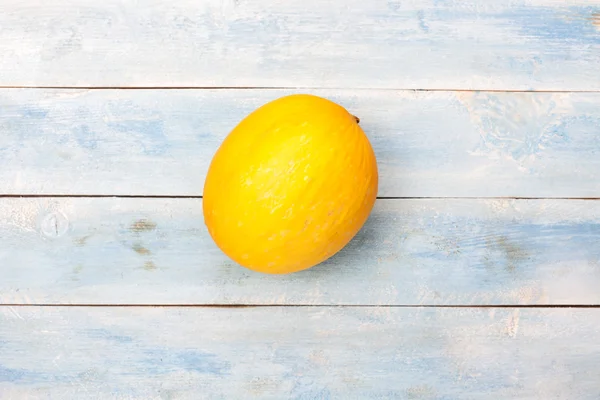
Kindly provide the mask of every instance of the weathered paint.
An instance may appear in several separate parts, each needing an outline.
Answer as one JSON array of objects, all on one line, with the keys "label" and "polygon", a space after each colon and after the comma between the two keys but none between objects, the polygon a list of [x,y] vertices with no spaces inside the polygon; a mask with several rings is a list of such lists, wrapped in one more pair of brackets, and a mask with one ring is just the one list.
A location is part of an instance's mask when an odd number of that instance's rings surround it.
[{"label": "weathered paint", "polygon": [[[379,200],[367,224],[347,247],[327,262],[307,271],[283,276],[272,276],[252,272],[235,264],[220,252],[210,238],[203,223],[201,199],[92,199],[88,198],[30,199],[0,198],[0,302],[7,304],[267,304],[393,305],[444,304],[457,305],[600,304],[600,202],[581,200],[450,200]],[[59,234],[45,235],[41,223],[48,215],[63,215],[65,227]]]},{"label": "weathered paint", "polygon": [[[264,276],[236,266],[217,250],[203,227],[200,199],[0,198],[0,304],[319,304],[346,307],[60,307],[0,306],[0,399],[196,399],[200,398],[381,399],[599,399],[600,309],[531,308],[398,308],[393,305],[507,305],[600,304],[600,201],[569,200],[379,200],[368,224],[348,247],[324,265],[291,276]],[[199,196],[210,157],[226,134],[246,114],[267,101],[291,92],[312,92],[339,102],[360,118],[379,158],[381,197],[600,197],[600,93],[567,93],[600,90],[600,0],[399,1],[391,0],[325,2],[317,0],[269,1],[221,0],[162,2],[67,0],[4,0],[0,17],[0,86],[305,87],[292,90],[0,90],[0,194]],[[465,89],[562,91],[553,93],[469,92]],[[435,91],[393,91],[398,88]]]},{"label": "weathered paint", "polygon": [[[369,137],[376,152],[380,173],[379,196],[388,197],[600,197],[600,93],[530,93],[315,90],[311,92],[334,100],[361,118],[361,125]],[[294,91],[288,90],[4,90],[0,95],[0,194],[201,195],[205,175],[212,156],[223,139],[243,117],[264,103]]]},{"label": "weathered paint", "polygon": [[216,0],[145,3],[143,8],[134,0],[55,0],[50,3],[43,0],[4,0],[0,21],[0,86],[156,86],[323,87],[441,89],[600,90],[600,40],[596,21],[600,6],[598,0],[527,0],[465,1],[442,0],[403,1],[391,0],[346,0],[342,3],[317,0],[272,1]]},{"label": "weathered paint", "polygon": [[219,308],[22,307],[16,308],[0,307],[0,392],[3,398],[152,400],[157,399],[416,399],[439,400],[462,399],[569,399],[596,400],[600,395],[599,366],[600,309],[448,309],[347,307]]}]

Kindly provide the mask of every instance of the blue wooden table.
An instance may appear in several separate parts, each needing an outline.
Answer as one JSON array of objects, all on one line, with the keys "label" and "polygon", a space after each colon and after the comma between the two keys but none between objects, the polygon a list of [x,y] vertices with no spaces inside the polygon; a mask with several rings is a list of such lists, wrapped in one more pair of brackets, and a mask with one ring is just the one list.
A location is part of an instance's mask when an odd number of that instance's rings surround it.
[{"label": "blue wooden table", "polygon": [[[600,398],[600,149],[600,0],[341,0],[181,0],[176,2],[120,0],[3,0],[0,5],[0,399],[430,399],[596,399]],[[312,93],[335,100],[359,118],[377,153],[380,176],[379,198],[366,226],[340,254],[313,269],[285,276],[262,275],[233,264],[212,242],[202,220],[202,188],[209,161],[224,137],[245,115],[264,103],[289,93]]]}]

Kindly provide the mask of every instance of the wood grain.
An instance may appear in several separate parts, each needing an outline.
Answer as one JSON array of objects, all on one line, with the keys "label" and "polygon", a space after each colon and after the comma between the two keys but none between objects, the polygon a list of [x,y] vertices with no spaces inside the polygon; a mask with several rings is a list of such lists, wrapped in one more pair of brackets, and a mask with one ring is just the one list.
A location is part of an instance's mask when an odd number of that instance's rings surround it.
[{"label": "wood grain", "polygon": [[596,16],[600,9],[599,0],[531,0],[463,1],[441,0],[409,1],[388,0],[329,2],[318,0],[273,1],[219,0],[183,0],[173,3],[161,1],[145,2],[142,8],[135,0],[108,0],[100,2],[89,0],[4,0],[0,21],[0,86],[180,86],[291,87],[445,89],[600,90],[600,33]]},{"label": "wood grain", "polygon": [[92,199],[88,198],[34,199],[0,199],[0,303],[5,304],[275,304],[290,305],[313,304],[344,305],[499,305],[600,304],[600,201],[570,200],[379,200],[369,221],[353,241],[339,254],[320,266],[295,274],[276,276],[254,273],[233,263],[214,245],[203,224],[201,199]]},{"label": "wood grain", "polygon": [[600,309],[394,309],[366,308],[259,308],[233,309],[181,308],[76,308],[0,307],[0,392],[3,398],[152,400],[159,399],[432,399],[569,399],[596,400],[600,394],[599,370],[600,352]]},{"label": "wood grain", "polygon": [[[358,116],[376,151],[380,172],[379,196],[385,197],[600,197],[600,94],[568,93],[526,93],[315,90],[311,92],[337,101]],[[202,194],[205,174],[212,156],[228,132],[246,115],[264,103],[294,91],[274,90],[28,90],[0,89],[0,194],[137,195],[197,196]]]},{"label": "wood grain", "polygon": [[[600,0],[430,0],[318,1],[181,0],[176,2],[120,0],[3,0],[0,15],[0,399],[408,399],[412,400],[499,399],[599,399],[600,308],[437,307],[443,305],[600,305],[600,200],[560,200],[600,197]],[[380,170],[380,198],[367,225],[341,253],[314,269],[286,276],[261,275],[236,266],[216,248],[203,225],[200,196],[209,161],[226,134],[250,111],[281,95],[306,91],[333,99],[358,116],[376,151]],[[144,90],[89,89],[102,87],[149,88]],[[163,198],[114,198],[109,196],[158,196]],[[549,198],[536,200],[512,200],[507,197]]]}]

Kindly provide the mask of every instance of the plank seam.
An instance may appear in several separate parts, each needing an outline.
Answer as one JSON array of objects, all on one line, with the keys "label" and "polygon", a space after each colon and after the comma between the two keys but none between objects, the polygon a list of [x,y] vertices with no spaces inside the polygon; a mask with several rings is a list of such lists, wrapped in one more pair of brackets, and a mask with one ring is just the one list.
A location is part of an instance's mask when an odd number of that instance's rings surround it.
[{"label": "plank seam", "polygon": [[536,90],[522,89],[488,89],[484,88],[472,89],[449,88],[431,89],[409,88],[346,87],[321,87],[301,86],[296,87],[288,86],[192,86],[133,86],[129,87],[125,86],[18,86],[0,85],[0,89],[34,89],[45,90],[49,89],[58,90],[288,90],[349,91],[395,91],[418,92],[456,92],[501,93],[600,93],[600,90],[590,90],[540,89]]},{"label": "plank seam", "polygon": [[[200,195],[123,195],[106,194],[104,195],[96,194],[8,194],[0,194],[0,199],[3,198],[122,198],[145,199],[201,199],[204,197]],[[476,197],[472,196],[458,197],[452,196],[448,197],[440,196],[410,196],[406,197],[398,196],[379,196],[376,200],[481,200],[559,200],[589,200],[593,201],[600,200],[600,197],[534,197],[512,196],[496,196]]]},{"label": "plank seam", "polygon": [[288,308],[292,307],[301,308],[413,308],[417,309],[434,308],[448,308],[452,309],[469,308],[496,308],[525,309],[529,308],[534,309],[566,308],[577,309],[586,309],[595,308],[600,309],[600,304],[593,304],[589,305],[575,304],[535,305],[511,305],[507,304],[495,305],[388,305],[366,304],[359,305],[353,304],[83,304],[79,303],[75,304],[34,304],[8,303],[6,304],[0,304],[0,307],[93,307],[116,308],[120,307],[125,308],[141,307],[158,308]]}]

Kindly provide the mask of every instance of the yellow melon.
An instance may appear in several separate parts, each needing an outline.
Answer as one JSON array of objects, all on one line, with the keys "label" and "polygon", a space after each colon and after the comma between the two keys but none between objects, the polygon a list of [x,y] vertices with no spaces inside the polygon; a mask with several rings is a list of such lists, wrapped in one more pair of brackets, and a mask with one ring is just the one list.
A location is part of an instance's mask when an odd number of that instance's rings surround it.
[{"label": "yellow melon", "polygon": [[317,96],[301,94],[286,96],[265,104],[243,119],[225,139],[212,159],[204,185],[203,210],[206,225],[211,236],[219,248],[234,261],[249,269],[266,273],[289,273],[309,268],[322,262],[341,250],[355,235],[366,221],[375,203],[378,185],[378,174],[375,155],[367,137],[359,125],[359,120],[338,104]]}]

